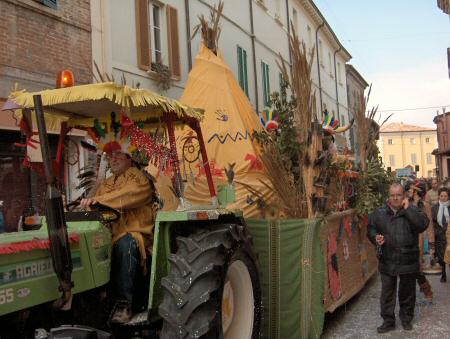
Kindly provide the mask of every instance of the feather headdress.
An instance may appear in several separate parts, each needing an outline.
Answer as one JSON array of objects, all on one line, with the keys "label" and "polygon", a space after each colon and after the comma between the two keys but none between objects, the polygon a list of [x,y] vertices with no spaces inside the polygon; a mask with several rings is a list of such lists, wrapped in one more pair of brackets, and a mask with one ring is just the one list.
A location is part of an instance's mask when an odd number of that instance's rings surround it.
[{"label": "feather headdress", "polygon": [[339,120],[334,118],[335,117],[326,110],[322,113],[322,127],[324,131],[327,135],[331,135],[331,136],[337,133],[342,133],[346,131],[351,128],[354,122],[354,119],[351,120],[350,123],[344,126],[341,126]]}]

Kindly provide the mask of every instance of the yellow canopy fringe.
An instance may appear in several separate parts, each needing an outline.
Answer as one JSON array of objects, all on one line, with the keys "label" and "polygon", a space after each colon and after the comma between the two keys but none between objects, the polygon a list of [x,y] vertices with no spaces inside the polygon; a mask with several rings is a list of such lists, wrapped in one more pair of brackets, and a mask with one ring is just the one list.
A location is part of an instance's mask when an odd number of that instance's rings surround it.
[{"label": "yellow canopy fringe", "polygon": [[[34,108],[33,96],[37,94],[41,94],[42,103],[45,108],[51,107],[52,109],[49,113],[53,114],[53,109],[62,112],[71,113],[87,116],[93,118],[108,114],[111,107],[103,107],[104,113],[101,107],[105,100],[118,107],[131,110],[133,119],[143,120],[160,116],[167,112],[175,112],[179,118],[190,117],[199,120],[203,120],[203,110],[189,107],[175,100],[164,97],[157,94],[146,89],[136,89],[126,86],[120,86],[111,82],[76,86],[65,88],[46,90],[33,93],[29,93],[25,91],[15,91],[11,93],[9,98],[23,108]],[[80,117],[72,117],[68,120],[79,120]],[[69,121],[69,125],[75,125],[75,121]]]}]

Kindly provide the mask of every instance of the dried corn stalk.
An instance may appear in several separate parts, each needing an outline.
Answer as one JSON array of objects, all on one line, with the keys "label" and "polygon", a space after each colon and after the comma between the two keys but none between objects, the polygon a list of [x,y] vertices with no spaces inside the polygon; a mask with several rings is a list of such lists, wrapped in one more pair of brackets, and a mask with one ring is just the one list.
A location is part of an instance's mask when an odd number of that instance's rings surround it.
[{"label": "dried corn stalk", "polygon": [[224,4],[222,0],[218,3],[218,7],[214,6],[210,13],[211,17],[209,23],[203,14],[199,17],[200,23],[194,27],[193,33],[191,39],[195,37],[198,32],[201,31],[202,40],[205,45],[212,51],[217,55],[218,44],[219,36],[220,38],[221,29],[219,25],[220,18],[223,11]]},{"label": "dried corn stalk", "polygon": [[315,118],[315,98],[311,78],[311,73],[314,54],[314,49],[308,54],[304,43],[301,43],[292,26],[292,34],[289,40],[292,59],[292,66],[290,74],[281,55],[278,64],[284,78],[289,83],[295,102],[295,107],[292,114],[293,126],[295,127],[298,145],[298,152],[296,156],[298,168],[295,173],[285,164],[290,161],[277,145],[277,139],[271,139],[262,146],[263,150],[261,159],[265,167],[268,178],[278,198],[278,204],[287,216],[299,218],[313,217],[312,197],[314,190],[314,170],[313,165],[317,156],[317,152],[321,147],[321,134],[320,129],[312,128],[312,123]]},{"label": "dried corn stalk", "polygon": [[363,172],[367,171],[368,162],[372,148],[378,137],[379,128],[386,123],[392,114],[387,117],[382,123],[376,123],[374,119],[378,109],[378,107],[372,107],[370,111],[367,111],[367,108],[370,96],[372,85],[371,85],[366,96],[362,93],[357,94],[357,98],[355,110],[355,120],[357,128],[357,139],[359,147],[359,155],[361,163],[361,169]]}]

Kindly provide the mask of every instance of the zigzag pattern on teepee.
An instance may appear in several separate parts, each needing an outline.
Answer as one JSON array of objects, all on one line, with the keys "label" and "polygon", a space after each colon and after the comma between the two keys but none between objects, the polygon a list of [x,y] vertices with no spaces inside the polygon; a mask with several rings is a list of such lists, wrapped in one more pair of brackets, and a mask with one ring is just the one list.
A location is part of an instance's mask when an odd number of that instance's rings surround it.
[{"label": "zigzag pattern on teepee", "polygon": [[228,133],[223,137],[216,133],[211,136],[207,143],[209,144],[210,143],[215,139],[217,138],[220,143],[223,144],[227,141],[228,137],[232,141],[234,142],[244,140],[250,139],[249,140],[253,141],[254,138],[253,137],[248,131],[245,131],[245,135],[244,136],[241,132],[237,132],[235,136],[234,137]]}]

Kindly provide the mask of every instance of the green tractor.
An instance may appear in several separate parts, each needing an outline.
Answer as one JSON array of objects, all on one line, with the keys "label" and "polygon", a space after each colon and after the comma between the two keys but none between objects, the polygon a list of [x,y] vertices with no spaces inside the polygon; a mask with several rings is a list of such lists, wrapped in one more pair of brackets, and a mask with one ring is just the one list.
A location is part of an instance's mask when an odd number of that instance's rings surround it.
[{"label": "green tractor", "polygon": [[[60,144],[64,142],[70,127],[87,128],[94,118],[100,120],[115,112],[125,111],[128,117],[146,125],[165,123],[169,137],[174,171],[173,188],[181,186],[174,130],[175,123],[188,125],[197,135],[211,197],[211,206],[184,208],[184,200],[180,194],[180,208],[176,211],[158,212],[154,230],[154,236],[147,307],[144,312],[135,315],[129,323],[113,330],[117,337],[206,338],[246,339],[259,338],[261,323],[261,290],[257,261],[250,236],[240,211],[227,210],[218,204],[199,123],[203,112],[145,90],[119,86],[113,83],[103,83],[42,91],[37,93],[14,93],[3,109],[18,111],[31,122],[32,110],[36,114],[47,183],[46,212],[41,229],[0,234],[0,338],[36,337],[41,338],[110,338],[106,322],[107,287],[109,280],[111,252],[111,236],[107,222],[121,216],[107,210],[72,212],[64,212],[61,195],[55,184],[52,162],[48,153],[46,123],[60,121],[61,125]],[[73,295],[72,306],[69,311],[54,311],[55,304],[64,305]]]}]

